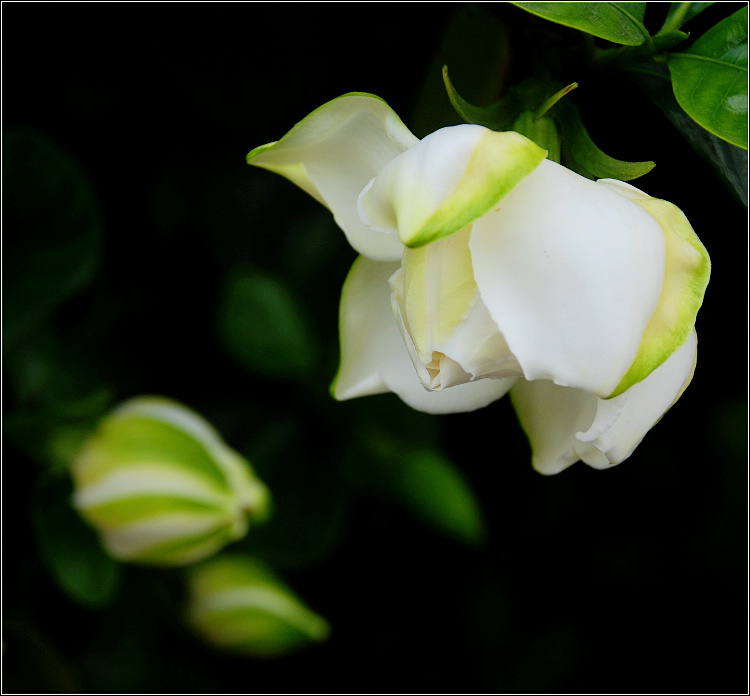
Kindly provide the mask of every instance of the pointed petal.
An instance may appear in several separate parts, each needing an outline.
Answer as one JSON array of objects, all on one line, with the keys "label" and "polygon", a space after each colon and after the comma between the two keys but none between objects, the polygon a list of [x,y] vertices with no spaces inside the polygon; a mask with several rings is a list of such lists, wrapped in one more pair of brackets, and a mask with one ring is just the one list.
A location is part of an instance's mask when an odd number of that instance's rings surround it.
[{"label": "pointed petal", "polygon": [[356,207],[359,194],[368,182],[380,172],[387,163],[419,141],[406,127],[392,109],[380,98],[365,93],[350,93],[324,104],[298,123],[279,141],[255,148],[246,156],[249,164],[268,169],[288,178],[331,210],[337,223],[344,231],[351,245],[360,253],[374,259],[395,261],[401,258],[402,245],[397,235],[378,233],[364,225],[359,218]]},{"label": "pointed petal", "polygon": [[356,259],[347,276],[342,291],[339,315],[339,333],[341,360],[338,372],[331,387],[332,394],[338,401],[390,391],[382,375],[382,368],[390,362],[399,359],[406,350],[396,325],[391,309],[389,277],[400,268],[398,263],[373,261],[361,255]]},{"label": "pointed petal", "polygon": [[637,355],[632,365],[611,396],[619,395],[648,375],[684,343],[692,331],[710,276],[710,260],[707,252],[681,210],[669,202],[648,196],[632,186],[616,180],[600,180],[596,183],[607,186],[636,202],[654,217],[662,228],[666,243],[666,266],[664,282],[659,301],[646,329]]},{"label": "pointed petal", "polygon": [[415,369],[393,313],[389,279],[398,268],[398,264],[378,262],[360,256],[352,267],[343,287],[340,314],[341,365],[331,389],[333,396],[339,400],[392,391],[411,407],[428,413],[449,413],[476,410],[502,397],[512,385],[513,380],[484,380],[461,385],[439,392],[430,392],[423,387]]},{"label": "pointed petal", "polygon": [[522,179],[539,165],[546,153],[530,140],[514,132],[495,132],[477,125],[464,124],[441,129],[431,134],[388,164],[362,192],[359,202],[360,217],[369,225],[384,232],[397,232],[405,245],[418,247],[458,231],[488,211]]},{"label": "pointed petal", "polygon": [[640,205],[547,159],[503,198],[499,206],[474,223],[470,244],[476,279],[483,301],[529,380],[548,379],[562,386],[576,387],[606,397],[617,386],[636,356],[642,336],[660,296],[664,274],[665,242],[660,225]]}]

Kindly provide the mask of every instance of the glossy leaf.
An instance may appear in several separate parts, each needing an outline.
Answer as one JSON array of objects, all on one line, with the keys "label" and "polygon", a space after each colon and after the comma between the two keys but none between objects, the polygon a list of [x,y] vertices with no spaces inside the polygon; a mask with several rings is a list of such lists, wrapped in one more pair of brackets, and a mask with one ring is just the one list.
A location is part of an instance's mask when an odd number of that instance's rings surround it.
[{"label": "glossy leaf", "polygon": [[649,172],[655,165],[652,161],[630,162],[618,160],[609,156],[596,146],[586,130],[576,106],[571,101],[563,100],[554,109],[554,114],[562,129],[564,149],[563,154],[563,163],[570,168],[582,175],[591,178],[611,178],[627,181],[635,179]]},{"label": "glossy leaf", "polygon": [[41,484],[34,491],[31,506],[32,519],[40,555],[45,565],[59,586],[67,595],[80,604],[93,608],[105,608],[114,598],[119,587],[120,565],[104,552],[94,531],[79,517],[70,504],[71,488],[66,478],[51,483]]},{"label": "glossy leaf", "polygon": [[748,152],[714,135],[696,123],[679,105],[670,88],[670,79],[666,66],[651,64],[639,66],[638,72],[632,71],[628,76],[645,91],[653,102],[658,106],[691,146],[711,167],[730,193],[747,208],[748,202]]},{"label": "glossy leaf", "polygon": [[668,65],[672,78],[675,97],[682,108],[698,123],[712,133],[737,146],[747,149],[748,105],[747,41],[748,29],[748,8],[745,6],[716,25],[697,40],[689,50],[668,56]]},{"label": "glossy leaf", "polygon": [[277,279],[265,274],[248,269],[237,269],[227,277],[218,312],[219,335],[227,351],[240,363],[251,371],[277,377],[296,376],[310,368],[316,358],[315,342],[305,316],[296,299],[288,288]]},{"label": "glossy leaf", "polygon": [[553,22],[585,32],[621,45],[634,46],[642,44],[648,37],[648,33],[643,24],[646,2],[513,2],[516,6],[538,16]]}]

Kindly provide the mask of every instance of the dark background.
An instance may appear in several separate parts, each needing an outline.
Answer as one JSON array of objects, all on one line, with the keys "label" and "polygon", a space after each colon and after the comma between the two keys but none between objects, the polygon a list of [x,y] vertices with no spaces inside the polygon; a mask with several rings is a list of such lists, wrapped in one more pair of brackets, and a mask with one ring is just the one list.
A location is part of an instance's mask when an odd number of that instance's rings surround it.
[{"label": "dark background", "polygon": [[[89,181],[104,221],[94,266],[82,282],[38,323],[62,356],[37,392],[19,387],[17,363],[34,366],[39,339],[29,330],[5,344],[4,413],[47,422],[51,392],[104,384],[111,403],[142,393],[166,394],[199,411],[219,429],[230,445],[249,455],[292,519],[277,545],[272,531],[250,550],[264,554],[334,629],[328,642],[279,660],[257,661],[213,653],[180,627],[180,572],[125,566],[119,594],[107,608],[84,608],[61,592],[41,562],[27,507],[44,466],[19,437],[7,438],[4,456],[4,691],[171,692],[743,692],[747,690],[746,213],[658,109],[633,87],[573,64],[577,102],[594,141],[613,157],[656,161],[656,168],[634,184],[681,207],[712,256],[712,277],[698,321],[699,359],[693,384],[625,464],[601,473],[580,463],[552,478],[533,472],[527,443],[506,398],[477,413],[430,417],[413,413],[391,394],[337,405],[326,392],[337,365],[337,307],[339,291],[354,254],[326,211],[282,178],[246,166],[245,153],[278,138],[315,107],[348,91],[368,91],[384,98],[420,137],[418,124],[447,125],[444,106],[424,115],[419,95],[442,88],[433,68],[443,32],[460,6],[449,3],[302,4],[226,3],[3,3],[3,126],[37,128],[74,155]],[[480,548],[460,543],[425,525],[369,478],[350,433],[370,429],[380,434],[397,459],[402,443],[428,443],[448,455],[475,489],[485,515],[489,538]],[[216,318],[227,278],[239,264],[279,277],[301,304],[315,338],[311,368],[290,378],[247,368],[222,345]],[[490,8],[513,36],[509,78],[523,77],[535,55],[532,39],[552,31],[564,43],[575,35],[499,2]],[[6,223],[3,232],[5,312],[27,261],[23,230]],[[719,4],[703,13],[697,32],[731,13]],[[462,71],[450,72],[460,90]]]}]

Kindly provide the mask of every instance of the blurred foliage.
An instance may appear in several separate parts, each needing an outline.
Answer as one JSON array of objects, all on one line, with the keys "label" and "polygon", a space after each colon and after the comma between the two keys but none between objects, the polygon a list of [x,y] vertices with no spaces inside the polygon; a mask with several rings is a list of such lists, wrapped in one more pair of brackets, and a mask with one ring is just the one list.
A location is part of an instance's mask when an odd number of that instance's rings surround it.
[{"label": "blurred foliage", "polygon": [[[5,3],[4,144],[4,516],[8,542],[4,547],[3,690],[21,693],[388,691],[528,692],[673,691],[741,692],[746,688],[747,435],[745,330],[724,319],[746,287],[744,210],[732,195],[747,196],[747,153],[698,126],[668,87],[670,67],[641,64],[616,81],[594,57],[604,50],[631,50],[504,3],[387,6],[349,4],[178,4],[171,17],[143,16],[144,6]],[[337,404],[327,392],[338,362],[337,312],[340,289],[354,255],[329,214],[292,185],[244,165],[244,154],[257,144],[274,140],[320,103],[354,89],[382,96],[419,136],[459,120],[441,82],[444,64],[466,101],[484,108],[537,72],[554,49],[561,86],[577,83],[573,100],[592,143],[618,162],[656,162],[637,185],[682,207],[711,254],[714,272],[699,319],[700,357],[692,385],[629,461],[603,473],[578,464],[557,477],[544,478],[531,470],[527,443],[505,399],[480,412],[436,417],[412,411],[391,394]],[[113,564],[69,507],[67,466],[86,435],[113,405],[138,394],[163,394],[190,405],[212,423],[230,446],[246,456],[274,496],[270,519],[227,550],[268,563],[333,627],[328,641],[275,660],[257,660],[212,650],[185,628],[186,583],[182,571]],[[647,2],[641,24],[701,36],[740,9],[741,3],[695,3],[692,9]]]}]

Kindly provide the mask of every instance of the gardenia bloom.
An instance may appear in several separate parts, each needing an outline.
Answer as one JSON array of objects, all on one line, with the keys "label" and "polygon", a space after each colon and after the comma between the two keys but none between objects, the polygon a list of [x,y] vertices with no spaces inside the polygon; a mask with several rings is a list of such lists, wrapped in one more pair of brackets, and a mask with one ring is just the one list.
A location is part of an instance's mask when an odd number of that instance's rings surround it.
[{"label": "gardenia bloom", "polygon": [[696,356],[695,319],[710,275],[709,257],[682,212],[671,203],[650,197],[627,183],[606,179],[593,182],[544,157],[547,153],[522,135],[467,124],[440,129],[419,141],[385,103],[374,95],[351,93],[325,104],[297,124],[280,140],[250,151],[247,162],[284,175],[328,208],[359,255],[344,284],[340,310],[341,364],[331,392],[339,400],[391,391],[412,407],[430,413],[470,412],[509,393],[532,447],[534,468],[545,474],[557,473],[579,459],[596,468],[605,468],[625,460],[692,379]]}]

